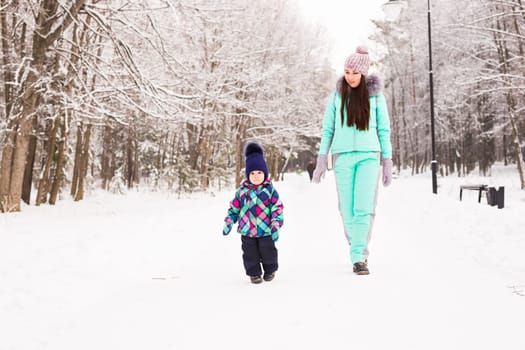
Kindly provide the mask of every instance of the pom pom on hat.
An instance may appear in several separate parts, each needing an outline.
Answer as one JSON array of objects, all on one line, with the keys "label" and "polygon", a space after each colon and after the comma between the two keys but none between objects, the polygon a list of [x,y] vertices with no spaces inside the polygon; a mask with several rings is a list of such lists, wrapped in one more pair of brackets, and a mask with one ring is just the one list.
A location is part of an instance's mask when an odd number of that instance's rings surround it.
[{"label": "pom pom on hat", "polygon": [[264,151],[261,145],[255,142],[249,142],[245,147],[244,153],[246,158],[246,166],[245,168],[246,178],[249,179],[249,175],[251,171],[260,170],[265,174],[265,180],[268,179],[268,171],[266,163],[264,159]]},{"label": "pom pom on hat", "polygon": [[368,49],[364,46],[357,46],[355,53],[351,54],[345,61],[344,65],[345,69],[349,68],[362,74],[366,76],[368,74],[368,70],[370,65],[370,62],[368,53]]},{"label": "pom pom on hat", "polygon": [[356,49],[356,53],[363,54],[368,54],[368,50],[366,46],[358,46]]}]

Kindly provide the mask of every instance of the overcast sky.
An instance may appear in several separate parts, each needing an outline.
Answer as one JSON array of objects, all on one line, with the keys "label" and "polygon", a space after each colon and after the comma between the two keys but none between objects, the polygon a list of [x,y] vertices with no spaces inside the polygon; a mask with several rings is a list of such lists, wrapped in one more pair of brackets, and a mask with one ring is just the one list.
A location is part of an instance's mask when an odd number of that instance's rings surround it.
[{"label": "overcast sky", "polygon": [[[367,37],[369,36],[373,28],[370,19],[376,19],[384,17],[381,5],[388,0],[298,0],[303,10],[304,14],[311,20],[323,23],[334,37],[334,52],[331,60],[336,70],[341,68],[346,57],[354,50],[357,45],[365,44],[369,46]],[[373,59],[373,51],[371,55]]]}]

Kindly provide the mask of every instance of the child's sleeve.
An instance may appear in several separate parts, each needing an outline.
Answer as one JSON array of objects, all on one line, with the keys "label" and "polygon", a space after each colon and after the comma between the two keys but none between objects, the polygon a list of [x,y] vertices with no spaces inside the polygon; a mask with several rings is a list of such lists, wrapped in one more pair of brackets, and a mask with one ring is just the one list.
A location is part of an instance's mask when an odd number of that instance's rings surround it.
[{"label": "child's sleeve", "polygon": [[233,224],[237,222],[240,210],[240,190],[238,190],[235,195],[234,199],[230,202],[229,207],[227,214],[227,215],[224,220],[223,233],[223,235],[228,235],[230,232],[233,226]]},{"label": "child's sleeve", "polygon": [[278,192],[274,189],[272,193],[271,200],[271,228],[272,238],[274,242],[278,241],[280,229],[283,224],[283,205],[279,197]]}]

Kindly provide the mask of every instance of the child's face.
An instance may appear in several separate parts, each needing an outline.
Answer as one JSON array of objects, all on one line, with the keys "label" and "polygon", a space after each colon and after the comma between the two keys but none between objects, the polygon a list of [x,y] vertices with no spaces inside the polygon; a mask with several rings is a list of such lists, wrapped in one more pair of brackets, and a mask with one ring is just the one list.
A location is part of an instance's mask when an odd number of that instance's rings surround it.
[{"label": "child's face", "polygon": [[249,173],[249,180],[252,184],[257,185],[259,185],[263,183],[265,178],[264,172],[259,170],[254,170]]}]

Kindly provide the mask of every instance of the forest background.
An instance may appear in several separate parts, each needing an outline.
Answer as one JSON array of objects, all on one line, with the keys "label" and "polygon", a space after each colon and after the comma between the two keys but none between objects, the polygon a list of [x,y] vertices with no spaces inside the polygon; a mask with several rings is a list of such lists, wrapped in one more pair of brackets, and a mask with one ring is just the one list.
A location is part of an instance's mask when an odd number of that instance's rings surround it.
[{"label": "forest background", "polygon": [[[22,202],[40,205],[71,196],[78,201],[91,189],[100,188],[115,192],[144,188],[176,192],[180,195],[238,184],[242,180],[243,146],[247,140],[257,139],[264,145],[272,179],[279,180],[285,172],[303,168],[316,156],[326,99],[340,73],[329,60],[334,44],[324,27],[307,22],[294,0],[227,1],[171,0],[30,0],[0,0],[1,69],[0,74],[0,211],[20,211]],[[525,190],[523,164],[525,150],[525,6],[521,0],[444,0],[432,6],[432,49],[438,171],[440,176],[463,176],[476,170],[487,176],[496,162],[516,168],[521,186]],[[409,0],[398,21],[374,20],[374,32],[367,40],[376,71],[383,75],[391,119],[395,166],[415,174],[430,170],[430,135],[428,71],[427,3]]]}]

